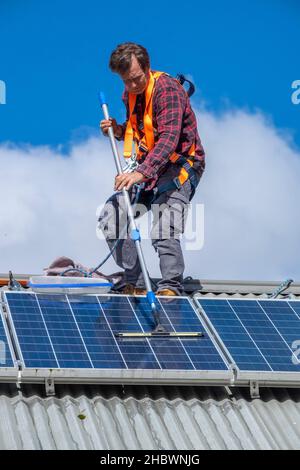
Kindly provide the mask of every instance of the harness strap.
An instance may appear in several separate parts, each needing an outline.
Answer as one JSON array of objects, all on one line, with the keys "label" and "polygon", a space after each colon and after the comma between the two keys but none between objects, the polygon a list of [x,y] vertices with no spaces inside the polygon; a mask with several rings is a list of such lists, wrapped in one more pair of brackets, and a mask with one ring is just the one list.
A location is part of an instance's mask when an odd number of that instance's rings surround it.
[{"label": "harness strap", "polygon": [[129,104],[129,116],[125,133],[124,142],[124,157],[127,158],[131,156],[133,142],[135,142],[136,152],[139,159],[144,150],[139,148],[139,143],[143,145],[147,151],[152,149],[154,145],[154,138],[153,121],[152,106],[153,94],[156,80],[165,72],[150,72],[149,75],[150,75],[148,84],[145,93],[145,109],[143,119],[143,129],[144,135],[141,139],[137,124],[136,114],[134,112],[137,96],[131,93],[128,94]]},{"label": "harness strap", "polygon": [[[176,163],[179,163],[181,166],[181,170],[179,175],[171,180],[158,186],[156,191],[155,198],[156,198],[163,193],[167,191],[174,190],[179,190],[188,179],[191,184],[193,190],[195,190],[198,184],[197,174],[186,157],[179,155]],[[182,178],[183,169],[185,172],[184,178]]]}]

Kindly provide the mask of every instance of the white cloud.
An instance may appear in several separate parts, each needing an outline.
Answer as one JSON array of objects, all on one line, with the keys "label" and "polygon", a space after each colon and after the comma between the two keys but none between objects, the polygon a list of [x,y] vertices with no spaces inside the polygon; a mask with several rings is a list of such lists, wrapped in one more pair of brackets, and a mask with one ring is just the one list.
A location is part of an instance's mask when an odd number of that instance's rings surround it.
[{"label": "white cloud", "polygon": [[[279,280],[289,277],[300,279],[300,267],[298,261],[298,250],[300,235],[300,225],[298,205],[300,198],[300,154],[290,145],[288,136],[283,136],[261,113],[251,114],[245,111],[228,111],[218,116],[204,110],[197,112],[200,133],[207,156],[207,167],[193,202],[205,203],[205,242],[202,251],[185,251],[186,269],[185,274],[204,279],[246,279]],[[67,157],[48,147],[20,147],[9,145],[0,145],[1,178],[0,233],[0,272],[7,272],[10,268],[16,273],[39,273],[58,256],[66,255],[88,266],[94,266],[107,252],[105,242],[96,238],[96,208],[112,193],[115,169],[108,140],[92,138],[83,143],[74,145]],[[152,275],[159,276],[158,263],[150,243],[147,239],[144,243],[145,254]],[[119,269],[110,261],[102,270],[107,273]]]},{"label": "white cloud", "polygon": [[[261,113],[252,114],[241,111],[232,111],[218,117],[204,112],[199,117],[199,124],[207,155],[207,168],[195,200],[203,200],[205,204],[205,245],[199,256],[198,272],[202,278],[279,280],[287,277],[300,278],[300,270],[297,253],[299,243],[300,227],[298,203],[300,196],[299,178],[300,174],[300,154],[291,148],[288,137],[285,139]],[[186,257],[188,266],[192,261],[194,256],[192,252]]]}]

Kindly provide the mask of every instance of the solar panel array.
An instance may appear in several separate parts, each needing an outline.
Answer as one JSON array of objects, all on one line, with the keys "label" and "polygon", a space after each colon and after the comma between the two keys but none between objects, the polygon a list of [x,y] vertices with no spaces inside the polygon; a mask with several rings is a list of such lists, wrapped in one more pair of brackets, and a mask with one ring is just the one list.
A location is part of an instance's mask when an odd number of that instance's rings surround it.
[{"label": "solar panel array", "polygon": [[300,339],[300,301],[267,300],[205,299],[198,298],[197,302],[202,308],[212,328],[217,334],[235,363],[241,371],[290,372],[300,372],[300,364],[295,353],[295,346]]},{"label": "solar panel array", "polygon": [[120,339],[115,337],[116,332],[150,332],[154,327],[152,313],[146,298],[111,295],[79,295],[16,293],[5,293],[9,309],[15,340],[19,347],[22,361],[26,368],[47,368],[106,369],[136,369],[196,371],[203,370],[227,371],[228,367],[225,363],[198,316],[187,298],[160,299],[161,321],[168,331],[205,331],[204,337],[192,339],[165,338]]},{"label": "solar panel array", "polygon": [[[158,298],[161,322],[168,332],[203,332],[205,336],[196,338],[117,338],[116,333],[139,333],[152,331],[154,327],[153,314],[146,298],[120,295],[40,294],[29,292],[4,292],[3,298],[7,306],[9,326],[17,356],[24,370],[32,374],[40,369],[45,374],[52,371],[70,371],[71,377],[74,369],[88,381],[93,370],[97,380],[113,377],[130,380],[135,378],[163,380],[166,376],[176,382],[193,380],[202,377],[211,377],[213,383],[230,383],[234,374],[232,368],[237,370],[236,383],[244,384],[243,379],[252,380],[255,373],[273,383],[273,379],[279,381],[288,377],[288,383],[297,384],[300,370],[300,301],[197,298],[194,303],[201,308],[195,309],[190,299],[182,297]],[[0,308],[0,368],[14,368],[14,363],[10,337],[3,314]]]}]

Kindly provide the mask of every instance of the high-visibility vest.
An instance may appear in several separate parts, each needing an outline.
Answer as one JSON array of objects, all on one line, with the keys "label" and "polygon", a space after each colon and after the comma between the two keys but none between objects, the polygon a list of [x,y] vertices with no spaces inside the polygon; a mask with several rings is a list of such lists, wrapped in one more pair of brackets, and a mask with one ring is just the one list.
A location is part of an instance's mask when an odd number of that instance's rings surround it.
[{"label": "high-visibility vest", "polygon": [[[133,144],[134,142],[137,160],[140,160],[145,153],[150,151],[155,146],[155,130],[153,124],[153,97],[156,80],[165,72],[150,72],[150,77],[145,92],[145,107],[143,119],[143,133],[139,132],[136,114],[133,113],[136,103],[136,99],[137,95],[128,92],[129,115],[124,140],[124,157],[127,158],[131,157]],[[182,167],[178,176],[180,183],[183,184],[188,179],[189,175],[185,168]],[[195,144],[192,145],[188,152],[189,157],[185,158],[192,168],[195,152]],[[182,156],[175,152],[168,158],[172,163],[176,163]]]}]

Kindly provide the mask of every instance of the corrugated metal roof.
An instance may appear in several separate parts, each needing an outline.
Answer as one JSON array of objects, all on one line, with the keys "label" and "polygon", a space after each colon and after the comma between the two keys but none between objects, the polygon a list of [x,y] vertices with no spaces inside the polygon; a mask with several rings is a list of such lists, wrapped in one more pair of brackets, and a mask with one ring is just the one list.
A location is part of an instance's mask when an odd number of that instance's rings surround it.
[{"label": "corrugated metal roof", "polygon": [[130,393],[115,393],[115,387],[107,388],[110,392],[82,386],[60,386],[60,396],[46,398],[32,386],[28,393],[12,395],[10,386],[2,385],[0,396],[0,449],[90,449],[105,450],[128,449],[152,450],[251,449],[300,449],[300,390],[264,389],[260,399],[249,400],[246,390],[235,389],[233,397],[229,397],[223,389],[197,388],[192,387],[180,389],[173,387],[167,390],[157,387],[154,392],[149,388],[130,387]]}]

